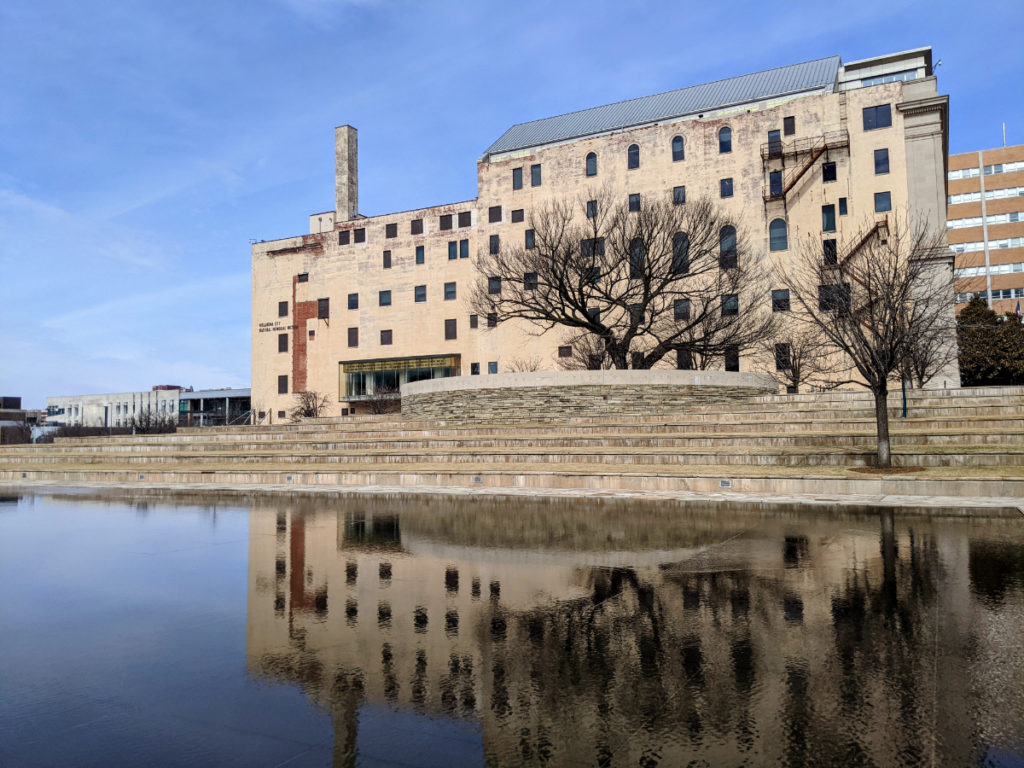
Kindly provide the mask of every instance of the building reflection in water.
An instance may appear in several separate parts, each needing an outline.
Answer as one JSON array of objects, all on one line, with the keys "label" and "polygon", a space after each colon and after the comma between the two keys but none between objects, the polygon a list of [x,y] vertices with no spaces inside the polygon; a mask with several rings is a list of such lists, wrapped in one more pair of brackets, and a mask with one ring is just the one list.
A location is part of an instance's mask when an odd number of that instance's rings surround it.
[{"label": "building reflection in water", "polygon": [[248,664],[252,676],[298,686],[334,719],[336,766],[355,765],[358,753],[387,746],[367,744],[360,734],[360,711],[379,706],[471,727],[488,765],[711,765],[728,764],[851,765],[979,764],[989,756],[1024,752],[1024,665],[1019,648],[1024,615],[1024,545],[1020,520],[988,520],[982,524],[864,513],[832,516],[770,513],[764,510],[590,501],[366,498],[252,509],[250,526]]}]

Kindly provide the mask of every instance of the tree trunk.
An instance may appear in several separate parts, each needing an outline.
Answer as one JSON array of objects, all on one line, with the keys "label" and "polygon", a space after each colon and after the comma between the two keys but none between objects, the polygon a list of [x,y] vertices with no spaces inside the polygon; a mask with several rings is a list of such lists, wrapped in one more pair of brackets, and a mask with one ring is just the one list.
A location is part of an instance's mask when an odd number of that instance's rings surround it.
[{"label": "tree trunk", "polygon": [[607,348],[609,357],[615,369],[628,369],[628,363],[627,350],[617,345],[608,345]]},{"label": "tree trunk", "polygon": [[887,401],[887,388],[884,383],[879,390],[874,390],[877,442],[877,466],[881,468],[891,468],[891,461]]}]

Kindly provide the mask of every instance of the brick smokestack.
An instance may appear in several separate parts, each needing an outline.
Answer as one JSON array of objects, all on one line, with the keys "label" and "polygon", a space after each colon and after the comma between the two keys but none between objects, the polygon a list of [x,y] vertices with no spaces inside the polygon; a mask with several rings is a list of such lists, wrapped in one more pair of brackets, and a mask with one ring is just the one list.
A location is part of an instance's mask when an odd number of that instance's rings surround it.
[{"label": "brick smokestack", "polygon": [[358,214],[358,149],[357,130],[348,124],[335,128],[336,160],[336,220],[340,222],[354,219]]}]

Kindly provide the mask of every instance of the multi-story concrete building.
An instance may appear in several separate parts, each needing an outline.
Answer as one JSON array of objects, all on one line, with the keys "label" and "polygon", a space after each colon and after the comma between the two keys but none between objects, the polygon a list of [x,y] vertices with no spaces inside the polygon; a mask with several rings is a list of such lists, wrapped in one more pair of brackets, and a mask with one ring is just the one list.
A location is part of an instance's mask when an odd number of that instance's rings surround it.
[{"label": "multi-story concrete building", "polygon": [[948,175],[949,187],[947,221],[949,243],[956,255],[955,282],[958,308],[976,295],[987,300],[989,307],[1000,313],[1015,311],[1024,295],[1024,144],[1008,147],[958,154],[950,157]]},{"label": "multi-story concrete building", "polygon": [[[844,64],[835,56],[512,126],[477,161],[478,189],[474,200],[370,217],[358,214],[356,130],[348,125],[336,129],[336,209],[310,216],[310,234],[253,245],[252,376],[254,407],[282,417],[292,406],[294,392],[315,391],[330,395],[344,415],[379,390],[426,378],[506,372],[519,360],[534,360],[543,368],[556,368],[567,338],[556,330],[538,337],[536,329],[517,321],[499,324],[474,314],[468,301],[476,276],[475,257],[508,243],[531,243],[531,213],[558,199],[585,200],[603,195],[622,200],[715,198],[727,214],[741,221],[754,247],[778,259],[808,243],[828,254],[847,255],[864,235],[901,211],[945,231],[948,98],[938,93],[929,47]],[[952,258],[938,265],[938,279],[951,280]],[[773,286],[766,285],[758,301],[771,302]],[[749,370],[752,360],[744,357],[737,367]]]},{"label": "multi-story concrete building", "polygon": [[50,397],[46,398],[47,410],[47,424],[52,426],[129,427],[135,418],[145,414],[162,419],[172,419],[182,426],[211,426],[229,423],[247,423],[250,419],[250,389],[227,389],[195,390],[174,385],[156,385],[149,391],[121,393]]}]

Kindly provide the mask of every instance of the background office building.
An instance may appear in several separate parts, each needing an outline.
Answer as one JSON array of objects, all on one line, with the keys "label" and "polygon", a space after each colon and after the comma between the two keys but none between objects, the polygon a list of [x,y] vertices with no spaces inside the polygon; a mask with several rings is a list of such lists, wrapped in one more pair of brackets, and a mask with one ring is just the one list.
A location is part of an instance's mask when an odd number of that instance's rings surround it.
[{"label": "background office building", "polygon": [[[714,199],[729,216],[739,220],[755,253],[784,261],[806,243],[843,259],[857,249],[866,232],[881,233],[894,213],[909,212],[945,232],[948,98],[938,93],[930,47],[845,63],[835,56],[512,126],[486,149],[477,162],[477,199],[367,218],[358,213],[357,132],[348,125],[336,129],[336,208],[310,216],[310,234],[252,245],[252,379],[254,407],[281,417],[292,408],[296,391],[328,393],[335,414],[351,410],[378,391],[426,377],[506,373],[526,361],[551,370],[571,351],[558,328],[538,337],[534,326],[474,314],[468,301],[477,278],[475,258],[511,243],[531,247],[533,213],[554,200],[595,200],[603,195],[622,201]],[[937,279],[952,281],[952,257],[936,264]],[[772,305],[772,284],[750,300]],[[737,367],[749,371],[753,361],[744,355]],[[735,369],[738,362],[721,360],[719,368]],[[959,381],[953,370],[942,379]],[[950,286],[950,326],[954,319]]]},{"label": "background office building", "polygon": [[144,414],[161,420],[172,420],[179,426],[212,426],[249,423],[251,419],[250,389],[219,389],[195,390],[174,385],[156,385],[149,391],[122,393],[47,397],[47,426],[131,427],[135,419],[142,418]]},{"label": "background office building", "polygon": [[980,296],[998,313],[1013,312],[1024,297],[1024,144],[1008,147],[958,154],[950,157],[947,221],[949,243],[956,255],[955,280],[958,308],[975,296]]}]

